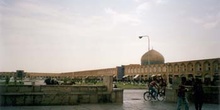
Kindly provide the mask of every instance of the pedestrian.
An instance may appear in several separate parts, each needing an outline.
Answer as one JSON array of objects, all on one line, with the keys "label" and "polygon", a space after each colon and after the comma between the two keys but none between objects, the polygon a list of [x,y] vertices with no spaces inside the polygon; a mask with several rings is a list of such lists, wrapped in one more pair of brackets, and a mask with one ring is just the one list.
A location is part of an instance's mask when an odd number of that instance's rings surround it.
[{"label": "pedestrian", "polygon": [[196,110],[201,110],[202,108],[203,102],[204,92],[201,82],[200,78],[199,80],[197,77],[193,86],[193,93],[195,106]]},{"label": "pedestrian", "polygon": [[160,89],[163,94],[164,96],[165,94],[166,89],[167,83],[166,85],[166,80],[163,79],[163,77],[160,81],[160,85],[159,83],[160,87]]},{"label": "pedestrian", "polygon": [[181,110],[181,106],[183,102],[185,106],[185,110],[189,110],[189,104],[185,94],[186,91],[187,93],[187,90],[184,85],[180,84],[178,89],[177,90],[177,96],[178,94],[177,103],[177,110]]}]

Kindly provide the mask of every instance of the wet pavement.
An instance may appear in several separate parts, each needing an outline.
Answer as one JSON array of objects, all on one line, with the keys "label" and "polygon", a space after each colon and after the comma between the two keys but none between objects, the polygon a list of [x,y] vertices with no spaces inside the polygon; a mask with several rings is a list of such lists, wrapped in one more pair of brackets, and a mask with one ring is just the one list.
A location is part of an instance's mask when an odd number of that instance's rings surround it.
[{"label": "wet pavement", "polygon": [[[110,103],[104,104],[85,104],[66,106],[10,106],[0,107],[0,110],[176,110],[176,103],[171,103],[163,101],[162,102],[158,101],[144,101],[143,96],[143,92],[144,94],[145,90],[124,90],[124,100],[123,104],[114,104]],[[202,110],[220,110],[220,105],[216,104],[204,104]],[[193,103],[190,103],[190,110],[195,110],[194,105]],[[182,106],[184,106],[183,104]],[[184,110],[183,108],[182,110]]]}]

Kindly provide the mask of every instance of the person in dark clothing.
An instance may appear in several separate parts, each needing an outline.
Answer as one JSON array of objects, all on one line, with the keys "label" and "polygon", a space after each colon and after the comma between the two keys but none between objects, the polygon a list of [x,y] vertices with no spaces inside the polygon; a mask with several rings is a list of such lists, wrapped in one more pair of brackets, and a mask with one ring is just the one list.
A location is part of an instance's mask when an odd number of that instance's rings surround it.
[{"label": "person in dark clothing", "polygon": [[180,86],[179,84],[179,88],[177,90],[178,99],[177,100],[177,110],[181,110],[181,104],[184,103],[185,105],[185,110],[189,110],[189,103],[186,97],[185,92],[189,91],[185,88],[185,86],[181,84]]},{"label": "person in dark clothing", "polygon": [[164,94],[162,95],[165,95],[166,87],[167,85],[165,80],[163,79],[161,79],[159,84],[161,92]]},{"label": "person in dark clothing", "polygon": [[193,90],[194,100],[196,110],[201,110],[202,108],[203,102],[204,92],[201,82],[201,80],[197,78],[193,86]]}]

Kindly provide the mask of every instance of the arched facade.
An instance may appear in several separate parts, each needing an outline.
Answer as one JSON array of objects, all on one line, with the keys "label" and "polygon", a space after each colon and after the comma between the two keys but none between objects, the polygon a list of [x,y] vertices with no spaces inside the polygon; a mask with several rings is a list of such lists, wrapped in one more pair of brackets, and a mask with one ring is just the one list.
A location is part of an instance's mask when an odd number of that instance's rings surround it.
[{"label": "arched facade", "polygon": [[[92,76],[90,77],[94,77],[113,76],[114,80],[139,81],[144,81],[148,80],[151,75],[160,75],[166,78],[167,82],[171,84],[172,84],[172,80],[174,76],[181,77],[186,77],[186,79],[194,78],[197,77],[201,78],[203,82],[208,84],[208,85],[214,80],[220,80],[219,75],[220,77],[220,58],[215,58],[213,59],[192,60],[190,61],[172,62],[160,64],[143,65],[137,64],[123,65],[118,67],[112,68],[101,69],[93,70],[79,71],[75,72],[61,73],[39,73],[25,72],[27,78],[46,78],[50,77],[59,79],[62,78],[77,78],[82,79]],[[9,76],[11,77],[16,76],[16,72],[0,72],[0,77],[1,79],[5,79],[5,77]],[[118,70],[121,69],[120,71]]]}]

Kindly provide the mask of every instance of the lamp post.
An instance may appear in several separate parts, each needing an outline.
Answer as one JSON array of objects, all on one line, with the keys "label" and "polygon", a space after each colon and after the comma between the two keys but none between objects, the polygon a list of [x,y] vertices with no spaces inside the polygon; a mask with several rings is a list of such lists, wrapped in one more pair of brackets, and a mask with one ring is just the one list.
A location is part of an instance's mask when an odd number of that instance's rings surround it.
[{"label": "lamp post", "polygon": [[145,36],[139,36],[139,40],[140,39],[144,37],[147,37],[148,39],[148,52],[150,49],[150,39],[148,35],[143,35]]},{"label": "lamp post", "polygon": [[[147,37],[148,39],[148,53],[150,49],[150,39],[148,35],[142,35],[144,36],[139,36],[139,40],[140,39],[144,37]],[[149,59],[149,54],[147,59],[148,61],[148,66],[150,64]]]},{"label": "lamp post", "polygon": [[[144,37],[147,37],[148,39],[148,53],[150,50],[150,39],[148,35],[142,35],[144,36],[139,36],[139,40],[140,39]],[[149,70],[150,63],[149,60],[149,54],[147,57],[148,64],[147,67],[147,73],[149,74],[150,71]],[[150,77],[148,74],[148,79]]]}]

